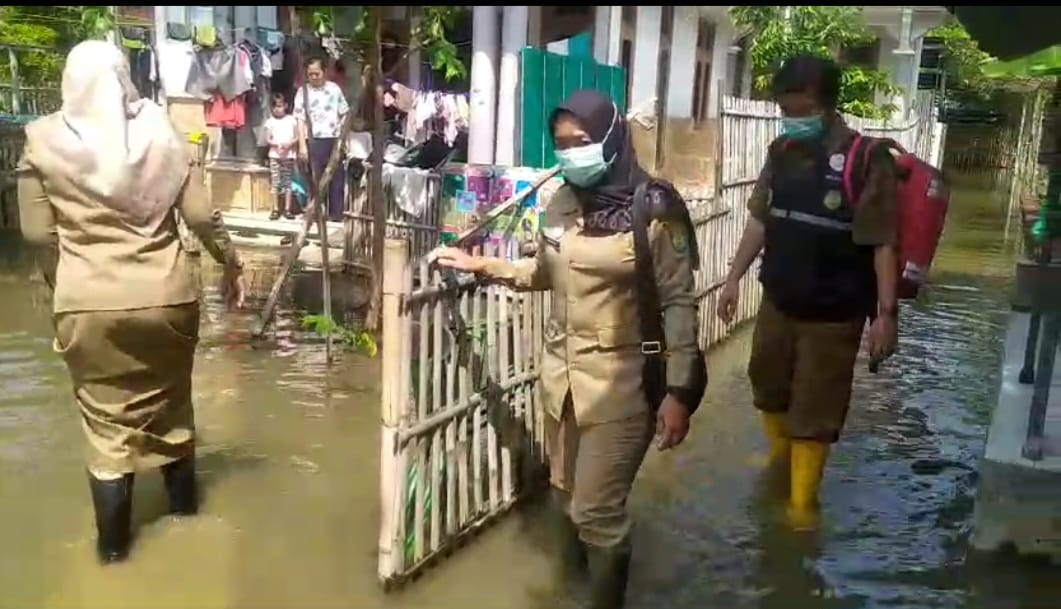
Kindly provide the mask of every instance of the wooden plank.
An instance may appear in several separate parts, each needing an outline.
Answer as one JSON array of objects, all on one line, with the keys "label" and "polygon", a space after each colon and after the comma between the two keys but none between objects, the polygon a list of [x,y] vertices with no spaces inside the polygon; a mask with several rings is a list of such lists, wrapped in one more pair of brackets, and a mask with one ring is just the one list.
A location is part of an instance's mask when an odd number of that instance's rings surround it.
[{"label": "wooden plank", "polygon": [[[446,508],[445,499],[442,494],[442,476],[445,465],[443,461],[443,429],[436,429],[431,436],[430,478],[431,498],[430,525],[430,547],[432,552],[437,551],[441,545],[442,514]],[[431,327],[432,341],[431,349],[432,377],[432,385],[431,414],[441,411],[444,405],[443,390],[443,370],[442,363],[444,355],[443,346],[443,304],[440,299],[436,299],[431,303],[432,311]],[[442,283],[440,274],[436,268],[432,277],[433,283]]]}]

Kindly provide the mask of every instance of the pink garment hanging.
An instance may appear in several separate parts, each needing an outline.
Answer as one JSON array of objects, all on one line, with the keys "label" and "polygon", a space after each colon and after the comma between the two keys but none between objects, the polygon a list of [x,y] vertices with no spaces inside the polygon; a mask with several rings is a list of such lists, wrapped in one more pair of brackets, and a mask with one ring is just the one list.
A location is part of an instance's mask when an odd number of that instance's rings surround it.
[{"label": "pink garment hanging", "polygon": [[225,100],[219,91],[215,91],[212,100],[205,103],[205,117],[207,125],[229,129],[240,129],[246,125],[246,109],[245,96],[241,95],[230,101]]}]

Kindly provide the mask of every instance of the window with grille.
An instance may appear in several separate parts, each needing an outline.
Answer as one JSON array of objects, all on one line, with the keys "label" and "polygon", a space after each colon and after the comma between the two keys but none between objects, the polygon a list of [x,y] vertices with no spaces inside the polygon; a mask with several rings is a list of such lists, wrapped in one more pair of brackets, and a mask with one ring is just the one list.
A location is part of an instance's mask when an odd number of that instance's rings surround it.
[{"label": "window with grille", "polygon": [[627,99],[630,100],[632,96],[631,85],[631,81],[633,70],[633,57],[637,19],[636,14],[637,7],[631,6],[622,6],[621,48],[621,64],[624,69],[626,77],[626,83]]},{"label": "window with grille", "polygon": [[714,25],[705,19],[700,19],[698,26],[698,32],[696,50],[696,64],[693,93],[693,105],[692,109],[694,121],[699,124],[707,118],[709,106],[709,95],[711,80],[721,78],[725,74],[714,74],[711,63],[715,32]]}]

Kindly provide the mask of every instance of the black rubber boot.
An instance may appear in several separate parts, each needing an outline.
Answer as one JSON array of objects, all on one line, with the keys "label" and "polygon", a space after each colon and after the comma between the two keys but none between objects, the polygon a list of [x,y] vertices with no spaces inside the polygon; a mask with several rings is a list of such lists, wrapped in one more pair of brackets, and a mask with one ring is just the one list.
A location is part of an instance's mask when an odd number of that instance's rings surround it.
[{"label": "black rubber boot", "polygon": [[95,514],[97,533],[97,554],[101,563],[106,564],[123,561],[128,556],[131,543],[131,519],[133,474],[127,474],[117,480],[100,480],[89,474],[90,487]]},{"label": "black rubber boot", "polygon": [[587,554],[590,577],[590,609],[620,609],[624,606],[631,556],[631,548],[628,541],[613,547],[600,547],[587,544]]},{"label": "black rubber boot", "polygon": [[167,464],[161,468],[172,514],[183,515],[195,515],[198,511],[198,493],[197,488],[194,457],[190,456]]},{"label": "black rubber boot", "polygon": [[572,582],[582,579],[587,575],[588,570],[585,544],[580,539],[577,527],[571,520],[567,512],[569,499],[565,499],[564,492],[553,489],[552,494],[553,523],[552,525],[558,550],[561,558],[561,565],[564,577]]}]

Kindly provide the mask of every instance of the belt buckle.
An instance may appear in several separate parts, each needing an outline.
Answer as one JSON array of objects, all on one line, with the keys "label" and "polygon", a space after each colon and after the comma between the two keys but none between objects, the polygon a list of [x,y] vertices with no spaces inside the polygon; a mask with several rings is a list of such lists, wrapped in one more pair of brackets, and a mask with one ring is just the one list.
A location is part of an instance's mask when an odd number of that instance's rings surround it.
[{"label": "belt buckle", "polygon": [[641,343],[641,350],[642,354],[647,355],[654,355],[662,353],[662,345],[660,341],[647,341]]}]

